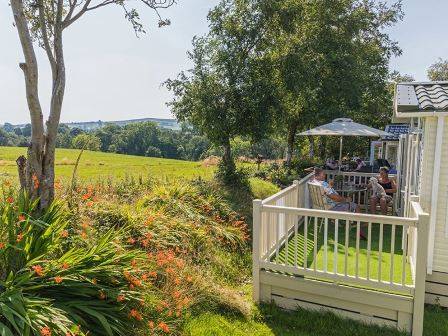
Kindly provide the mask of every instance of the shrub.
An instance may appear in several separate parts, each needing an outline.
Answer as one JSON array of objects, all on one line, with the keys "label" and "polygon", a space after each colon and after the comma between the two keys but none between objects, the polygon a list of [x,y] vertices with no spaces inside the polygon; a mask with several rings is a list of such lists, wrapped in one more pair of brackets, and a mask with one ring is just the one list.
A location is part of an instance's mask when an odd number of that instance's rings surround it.
[{"label": "shrub", "polygon": [[224,164],[222,160],[218,163],[218,167],[215,173],[215,178],[226,186],[230,186],[238,188],[244,188],[249,190],[249,184],[248,180],[249,176],[248,172],[242,168],[236,168],[234,164],[232,169]]},{"label": "shrub", "polygon": [[77,244],[68,227],[69,218],[61,203],[57,202],[37,218],[32,217],[36,203],[29,200],[25,195],[6,190],[3,194],[0,206],[0,301],[0,329],[3,335],[82,335],[90,334],[101,335],[128,335],[130,329],[137,321],[128,317],[135,307],[139,307],[140,294],[129,287],[129,274],[139,276],[139,272],[131,265],[143,258],[141,252],[125,250],[119,247],[116,242],[124,233],[123,231],[109,231],[97,241],[95,246],[83,247]]}]

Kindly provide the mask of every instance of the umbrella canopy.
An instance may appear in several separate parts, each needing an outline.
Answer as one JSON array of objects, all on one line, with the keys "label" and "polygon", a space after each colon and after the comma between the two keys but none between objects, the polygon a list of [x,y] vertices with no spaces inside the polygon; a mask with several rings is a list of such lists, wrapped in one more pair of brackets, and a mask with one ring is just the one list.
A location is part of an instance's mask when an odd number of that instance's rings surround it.
[{"label": "umbrella canopy", "polygon": [[387,132],[380,130],[361,124],[354,122],[350,119],[346,118],[339,118],[334,120],[331,123],[319,126],[301,133],[298,135],[325,136],[355,136],[374,137],[391,136],[391,134]]},{"label": "umbrella canopy", "polygon": [[301,133],[298,135],[325,136],[340,136],[339,167],[339,172],[341,169],[342,156],[343,138],[345,136],[355,136],[372,137],[376,137],[391,136],[391,133],[380,130],[361,124],[355,122],[351,119],[345,118],[339,118],[334,120],[331,123],[323,125]]}]

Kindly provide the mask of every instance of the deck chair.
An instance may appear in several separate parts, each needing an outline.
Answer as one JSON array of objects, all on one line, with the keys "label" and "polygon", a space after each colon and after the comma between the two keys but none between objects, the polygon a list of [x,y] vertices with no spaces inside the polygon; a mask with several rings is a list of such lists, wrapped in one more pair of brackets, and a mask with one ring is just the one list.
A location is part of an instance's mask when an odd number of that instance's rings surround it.
[{"label": "deck chair", "polygon": [[330,208],[329,206],[324,200],[325,195],[323,187],[320,184],[311,182],[309,183],[308,184],[308,188],[311,199],[312,207],[313,209],[324,210],[329,210]]},{"label": "deck chair", "polygon": [[[321,185],[317,183],[309,182],[308,184],[308,188],[311,199],[311,204],[313,209],[322,210],[329,210],[330,208],[328,204],[324,201],[325,194],[324,189]],[[322,218],[319,221],[319,232],[321,231],[322,225],[324,221]]]}]

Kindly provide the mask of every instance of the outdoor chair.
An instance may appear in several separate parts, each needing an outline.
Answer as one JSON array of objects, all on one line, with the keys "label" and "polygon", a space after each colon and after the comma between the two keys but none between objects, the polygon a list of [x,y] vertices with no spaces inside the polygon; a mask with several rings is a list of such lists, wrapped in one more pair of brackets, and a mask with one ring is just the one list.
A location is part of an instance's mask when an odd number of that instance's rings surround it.
[{"label": "outdoor chair", "polygon": [[311,199],[312,208],[314,209],[321,210],[329,210],[330,208],[328,204],[324,201],[324,190],[322,186],[317,183],[310,182],[309,184],[308,182],[308,188]]}]

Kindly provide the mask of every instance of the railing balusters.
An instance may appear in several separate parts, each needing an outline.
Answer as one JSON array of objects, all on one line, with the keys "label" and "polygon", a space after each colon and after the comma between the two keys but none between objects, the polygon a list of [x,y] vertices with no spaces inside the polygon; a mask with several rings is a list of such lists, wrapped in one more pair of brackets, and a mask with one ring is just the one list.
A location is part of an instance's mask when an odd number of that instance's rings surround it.
[{"label": "railing balusters", "polygon": [[344,267],[344,275],[347,276],[348,270],[348,255],[349,237],[349,225],[350,225],[348,220],[345,220],[345,244]]},{"label": "railing balusters", "polygon": [[314,235],[313,240],[314,238],[313,255],[313,261],[314,266],[313,268],[315,272],[317,268],[317,237],[318,233],[317,230],[318,222],[317,224],[318,218],[319,217],[314,217]]},{"label": "railing balusters", "polygon": [[306,270],[307,266],[307,259],[308,255],[307,248],[308,227],[308,216],[305,216],[304,225],[304,257],[303,266]]},{"label": "railing balusters", "polygon": [[334,242],[334,263],[333,267],[334,271],[334,274],[337,274],[338,270],[337,263],[338,265],[338,227],[339,219],[336,219],[335,221],[335,225]]},{"label": "railing balusters", "polygon": [[289,231],[289,227],[288,223],[289,223],[290,216],[289,214],[285,214],[284,226],[285,236],[284,234],[285,244],[285,265],[288,265],[289,249],[289,234],[288,236]]},{"label": "railing balusters", "polygon": [[[406,268],[407,250],[407,243],[408,237],[406,233],[404,236],[404,245],[402,257],[402,276],[401,283],[404,287],[406,283]],[[406,231],[404,232],[408,232],[408,225],[404,225],[402,229]]]},{"label": "railing balusters", "polygon": [[276,263],[278,263],[279,254],[280,244],[280,230],[279,226],[280,222],[280,213],[276,213],[274,219],[275,217],[276,237]]},{"label": "railing balusters", "polygon": [[358,278],[359,276],[359,258],[360,240],[360,221],[357,221],[356,226],[356,248],[355,271],[355,277]]},{"label": "railing balusters", "polygon": [[368,233],[367,252],[367,272],[366,277],[369,281],[370,279],[370,268],[371,250],[371,240],[372,224],[370,221],[368,224]]},{"label": "railing balusters", "polygon": [[396,228],[394,224],[392,224],[391,231],[391,253],[390,251],[391,256],[390,265],[390,282],[392,285],[394,278],[394,264],[395,246],[395,234]]},{"label": "railing balusters", "polygon": [[379,243],[378,260],[379,265],[378,266],[378,282],[381,282],[382,280],[382,258],[383,240],[383,223],[380,223]]},{"label": "railing balusters", "polygon": [[298,265],[297,258],[298,260],[298,218],[295,218],[294,225],[294,264],[296,268]]},{"label": "railing balusters", "polygon": [[324,225],[324,272],[327,272],[328,260],[328,218],[325,218]]}]

